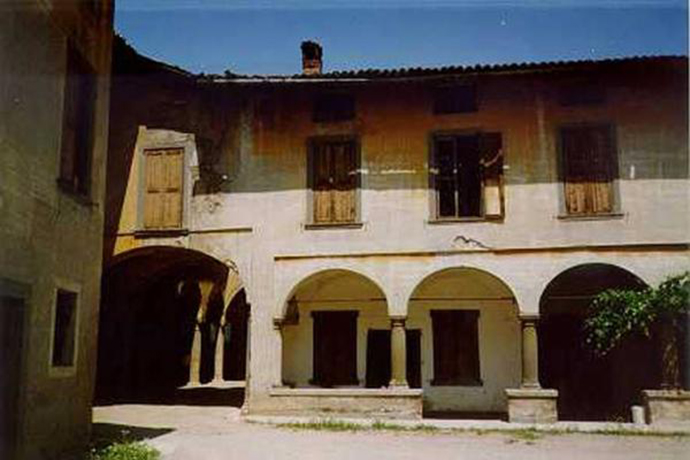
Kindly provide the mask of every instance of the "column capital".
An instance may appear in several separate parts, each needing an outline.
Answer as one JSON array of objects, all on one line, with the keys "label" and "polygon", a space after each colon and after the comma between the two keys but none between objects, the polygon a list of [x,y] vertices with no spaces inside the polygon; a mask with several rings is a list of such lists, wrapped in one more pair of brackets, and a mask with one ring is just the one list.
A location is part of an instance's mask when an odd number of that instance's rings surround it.
[{"label": "column capital", "polygon": [[519,317],[520,320],[523,325],[527,325],[534,324],[538,323],[540,319],[540,315],[537,313],[528,313],[526,314],[520,314]]},{"label": "column capital", "polygon": [[390,317],[391,327],[395,328],[396,327],[400,327],[404,328],[406,324],[406,321],[407,317],[405,316],[392,316]]}]

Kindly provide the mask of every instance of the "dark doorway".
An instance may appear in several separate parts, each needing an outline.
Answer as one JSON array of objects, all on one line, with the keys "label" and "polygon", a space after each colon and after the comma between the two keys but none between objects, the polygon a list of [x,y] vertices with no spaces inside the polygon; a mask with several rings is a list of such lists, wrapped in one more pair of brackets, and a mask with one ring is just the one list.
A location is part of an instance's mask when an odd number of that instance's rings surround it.
[{"label": "dark doorway", "polygon": [[340,385],[358,385],[357,370],[357,311],[320,311],[311,313],[314,319],[313,334],[313,383],[325,387],[330,387]]},{"label": "dark doorway", "polygon": [[541,318],[539,328],[539,352],[540,380],[543,387],[558,389],[559,393],[558,404],[559,418],[565,420],[610,421],[627,421],[630,416],[630,405],[641,403],[641,391],[646,388],[658,388],[661,377],[659,353],[655,340],[643,336],[631,337],[604,357],[596,356],[586,343],[584,325],[593,296],[609,288],[641,288],[645,285],[635,276],[624,270],[610,265],[592,264],[573,268],[556,277],[545,290],[541,302]]},{"label": "dark doorway", "polygon": [[0,458],[7,459],[14,459],[16,454],[16,448],[18,421],[17,417],[18,409],[19,390],[21,383],[23,329],[24,319],[24,299],[7,296],[0,296]]},{"label": "dark doorway", "polygon": [[[367,353],[366,388],[379,388],[388,386],[391,378],[391,330],[383,330],[369,329],[367,337]],[[406,378],[410,388],[421,388],[421,330],[417,329],[408,329],[406,332],[406,362],[407,366]]]},{"label": "dark doorway", "polygon": [[245,380],[246,372],[247,338],[249,312],[249,305],[246,300],[246,294],[243,288],[233,298],[227,310],[223,337],[224,343],[223,378],[226,380]]}]

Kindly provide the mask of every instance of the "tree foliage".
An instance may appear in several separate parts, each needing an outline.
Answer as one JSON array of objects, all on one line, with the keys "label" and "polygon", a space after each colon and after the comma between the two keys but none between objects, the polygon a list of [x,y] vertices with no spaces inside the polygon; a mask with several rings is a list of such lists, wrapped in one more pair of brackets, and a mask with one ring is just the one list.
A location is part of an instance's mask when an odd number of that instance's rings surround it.
[{"label": "tree foliage", "polygon": [[604,355],[614,348],[626,337],[633,334],[640,333],[649,336],[653,325],[661,318],[666,317],[670,318],[677,317],[678,313],[690,311],[690,272],[686,272],[680,275],[670,277],[655,288],[649,287],[641,290],[623,289],[610,289],[602,292],[594,298],[590,306],[590,314],[585,323],[586,338],[587,342],[597,354]]}]

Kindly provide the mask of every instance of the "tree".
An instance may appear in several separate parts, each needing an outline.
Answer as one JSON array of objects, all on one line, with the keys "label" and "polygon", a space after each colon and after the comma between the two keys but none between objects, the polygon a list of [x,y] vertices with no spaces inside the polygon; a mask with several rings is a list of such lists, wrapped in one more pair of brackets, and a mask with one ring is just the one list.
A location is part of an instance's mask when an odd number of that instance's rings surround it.
[{"label": "tree", "polygon": [[687,322],[686,315],[690,314],[690,271],[667,279],[656,288],[650,287],[641,290],[625,289],[609,289],[597,295],[590,304],[590,316],[585,320],[586,341],[598,355],[605,355],[627,337],[634,334],[641,333],[649,337],[654,333],[658,333],[662,343],[662,385],[667,388],[680,388],[680,342],[679,337],[686,327]]}]

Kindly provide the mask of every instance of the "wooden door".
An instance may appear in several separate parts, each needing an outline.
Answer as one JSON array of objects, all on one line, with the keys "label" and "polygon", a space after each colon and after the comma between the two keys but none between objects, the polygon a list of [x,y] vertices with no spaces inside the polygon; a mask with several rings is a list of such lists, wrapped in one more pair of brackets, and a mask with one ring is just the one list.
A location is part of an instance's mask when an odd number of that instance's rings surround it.
[{"label": "wooden door", "polygon": [[358,385],[357,370],[357,311],[323,311],[321,312],[311,312],[314,320],[313,340],[313,383],[326,387],[341,385]]},{"label": "wooden door", "polygon": [[388,386],[391,378],[391,330],[378,330],[370,329],[367,334],[366,379],[365,386],[368,388],[379,388]]}]

